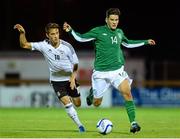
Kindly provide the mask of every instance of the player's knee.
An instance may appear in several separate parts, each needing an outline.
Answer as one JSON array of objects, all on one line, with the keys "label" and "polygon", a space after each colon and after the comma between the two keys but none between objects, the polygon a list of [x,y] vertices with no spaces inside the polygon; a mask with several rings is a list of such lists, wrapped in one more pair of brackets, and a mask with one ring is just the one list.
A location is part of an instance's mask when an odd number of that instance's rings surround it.
[{"label": "player's knee", "polygon": [[132,96],[130,87],[128,86],[124,86],[119,89],[119,90],[122,95],[123,96],[125,100],[132,100]]},{"label": "player's knee", "polygon": [[100,106],[101,103],[94,103],[92,104],[96,107]]},{"label": "player's knee", "polygon": [[76,107],[80,107],[81,105],[81,101],[75,101],[73,102]]},{"label": "player's knee", "polygon": [[76,107],[80,107],[81,105],[81,103],[79,103],[75,104]]},{"label": "player's knee", "polygon": [[127,93],[126,95],[125,93],[125,100],[129,100],[127,101],[132,100],[132,96],[131,93]]},{"label": "player's knee", "polygon": [[72,100],[73,104],[77,107],[80,107],[81,105],[81,101],[80,97],[74,97],[76,98],[72,98]]},{"label": "player's knee", "polygon": [[101,101],[97,100],[96,99],[93,103],[94,106],[97,107],[101,105]]},{"label": "player's knee", "polygon": [[132,100],[132,96],[131,91],[124,91],[122,94],[125,100]]}]

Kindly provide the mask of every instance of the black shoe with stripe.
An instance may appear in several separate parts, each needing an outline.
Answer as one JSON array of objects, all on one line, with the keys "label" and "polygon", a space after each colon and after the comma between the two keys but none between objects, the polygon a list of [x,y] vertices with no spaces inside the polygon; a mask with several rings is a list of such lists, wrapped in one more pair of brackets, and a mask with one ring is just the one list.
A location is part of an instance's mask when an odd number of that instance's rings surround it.
[{"label": "black shoe with stripe", "polygon": [[135,123],[132,123],[130,130],[130,132],[135,133],[141,130],[141,127],[137,124],[139,123],[133,122]]},{"label": "black shoe with stripe", "polygon": [[89,95],[86,97],[86,101],[88,106],[92,105],[93,101],[93,91],[92,86],[89,91]]}]

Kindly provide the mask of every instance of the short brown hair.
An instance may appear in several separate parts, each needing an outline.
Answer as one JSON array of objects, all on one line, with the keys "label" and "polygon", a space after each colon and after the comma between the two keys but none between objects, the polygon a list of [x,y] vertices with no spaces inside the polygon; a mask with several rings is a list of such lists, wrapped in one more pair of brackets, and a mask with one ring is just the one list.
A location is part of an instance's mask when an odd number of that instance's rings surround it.
[{"label": "short brown hair", "polygon": [[45,32],[48,33],[49,33],[49,30],[53,28],[57,28],[60,29],[60,26],[56,23],[48,23],[45,28]]},{"label": "short brown hair", "polygon": [[119,9],[117,8],[111,8],[107,10],[106,13],[106,17],[109,17],[111,15],[116,15],[120,16],[121,13]]}]

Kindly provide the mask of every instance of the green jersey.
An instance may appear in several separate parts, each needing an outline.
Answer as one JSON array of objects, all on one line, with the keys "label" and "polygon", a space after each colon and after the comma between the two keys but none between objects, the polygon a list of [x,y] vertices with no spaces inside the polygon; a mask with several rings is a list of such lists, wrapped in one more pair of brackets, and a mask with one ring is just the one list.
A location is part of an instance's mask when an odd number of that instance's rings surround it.
[{"label": "green jersey", "polygon": [[117,28],[116,30],[112,30],[106,25],[104,26],[96,27],[89,31],[89,32],[82,34],[78,33],[73,30],[72,29],[71,33],[76,40],[82,42],[93,41],[95,48],[95,57],[94,66],[95,70],[100,71],[110,71],[119,69],[123,64],[124,66],[124,56],[122,51],[121,46],[122,45],[126,47],[131,48],[138,47],[146,44],[149,42],[146,40],[128,40],[121,29]]}]

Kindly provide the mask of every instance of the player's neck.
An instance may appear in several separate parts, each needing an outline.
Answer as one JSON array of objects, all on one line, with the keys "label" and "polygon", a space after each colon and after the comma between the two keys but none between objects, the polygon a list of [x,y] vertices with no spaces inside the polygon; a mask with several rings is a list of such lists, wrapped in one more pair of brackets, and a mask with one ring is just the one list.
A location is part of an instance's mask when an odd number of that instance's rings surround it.
[{"label": "player's neck", "polygon": [[59,47],[60,41],[60,40],[56,43],[51,43],[51,45],[55,48]]},{"label": "player's neck", "polygon": [[113,29],[111,28],[110,25],[107,24],[107,28],[111,31],[115,31],[116,29],[117,28]]}]

